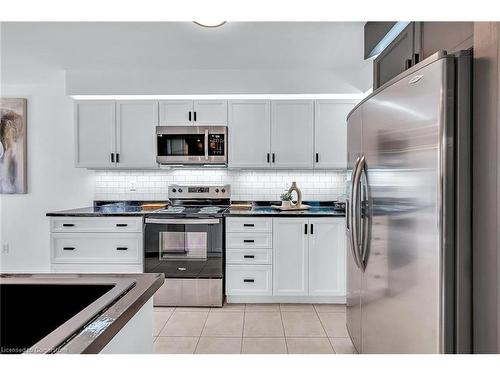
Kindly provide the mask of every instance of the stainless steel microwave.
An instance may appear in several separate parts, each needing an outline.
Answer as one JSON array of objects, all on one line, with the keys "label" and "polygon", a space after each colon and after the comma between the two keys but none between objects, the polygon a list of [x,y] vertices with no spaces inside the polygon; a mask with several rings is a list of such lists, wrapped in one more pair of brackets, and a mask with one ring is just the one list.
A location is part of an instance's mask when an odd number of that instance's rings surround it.
[{"label": "stainless steel microwave", "polygon": [[156,128],[157,142],[157,162],[161,164],[198,165],[227,165],[227,126],[159,126]]}]

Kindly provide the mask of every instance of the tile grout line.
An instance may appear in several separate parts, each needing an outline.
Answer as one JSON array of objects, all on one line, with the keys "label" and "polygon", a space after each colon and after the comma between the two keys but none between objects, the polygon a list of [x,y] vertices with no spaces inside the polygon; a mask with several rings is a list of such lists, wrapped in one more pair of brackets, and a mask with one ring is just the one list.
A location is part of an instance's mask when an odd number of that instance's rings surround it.
[{"label": "tile grout line", "polygon": [[243,346],[244,332],[245,324],[246,314],[246,310],[247,304],[244,304],[243,315],[243,321],[241,337],[240,352],[240,354],[243,354]]},{"label": "tile grout line", "polygon": [[336,354],[336,352],[331,341],[329,335],[328,337],[328,332],[327,332],[321,319],[315,305],[313,303],[313,308],[322,327],[327,339],[330,346],[333,351],[334,354]]},{"label": "tile grout line", "polygon": [[195,347],[193,354],[195,354],[202,336],[202,334],[205,328],[206,324],[207,321],[210,313],[210,308],[209,311],[208,310],[207,315],[203,325],[203,327],[198,337],[198,340]]},{"label": "tile grout line", "polygon": [[[161,337],[160,334],[163,330],[165,327],[167,323],[173,315],[176,309],[174,306],[173,310],[165,322],[162,326],[160,330],[158,332],[158,336],[157,334],[156,339],[157,337]],[[154,312],[156,311],[153,311],[153,318],[154,316]],[[153,340],[156,341],[156,340],[157,339]]]},{"label": "tile grout line", "polygon": [[278,304],[280,315],[280,317],[282,325],[283,333],[285,341],[285,346],[287,354],[290,354],[288,349],[288,345],[287,338],[285,330],[284,325],[282,314],[281,304]]}]

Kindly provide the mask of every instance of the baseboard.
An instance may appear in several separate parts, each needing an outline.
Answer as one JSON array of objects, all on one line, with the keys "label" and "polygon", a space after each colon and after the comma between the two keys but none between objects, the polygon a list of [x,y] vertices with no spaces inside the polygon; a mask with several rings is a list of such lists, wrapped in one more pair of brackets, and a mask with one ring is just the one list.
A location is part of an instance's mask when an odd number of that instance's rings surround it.
[{"label": "baseboard", "polygon": [[320,303],[337,304],[346,304],[346,296],[226,296],[227,303],[315,303],[322,304]]}]

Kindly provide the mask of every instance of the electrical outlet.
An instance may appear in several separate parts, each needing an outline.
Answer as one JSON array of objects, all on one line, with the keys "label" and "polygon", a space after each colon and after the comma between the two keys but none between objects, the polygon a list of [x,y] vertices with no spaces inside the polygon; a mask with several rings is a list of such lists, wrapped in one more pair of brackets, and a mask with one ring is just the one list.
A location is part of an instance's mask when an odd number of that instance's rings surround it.
[{"label": "electrical outlet", "polygon": [[2,254],[8,254],[10,250],[10,248],[9,243],[3,243],[2,246]]},{"label": "electrical outlet", "polygon": [[136,191],[136,187],[135,182],[131,182],[129,186],[129,191],[133,191],[132,192]]}]

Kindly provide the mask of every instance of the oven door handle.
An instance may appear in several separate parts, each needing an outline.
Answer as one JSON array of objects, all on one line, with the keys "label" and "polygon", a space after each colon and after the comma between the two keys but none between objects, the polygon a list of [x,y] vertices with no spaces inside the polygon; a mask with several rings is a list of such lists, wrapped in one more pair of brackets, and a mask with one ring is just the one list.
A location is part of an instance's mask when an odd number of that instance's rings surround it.
[{"label": "oven door handle", "polygon": [[220,219],[213,218],[199,219],[186,219],[178,218],[180,219],[172,218],[167,219],[163,218],[146,218],[145,222],[147,223],[145,224],[218,224],[220,223]]}]

